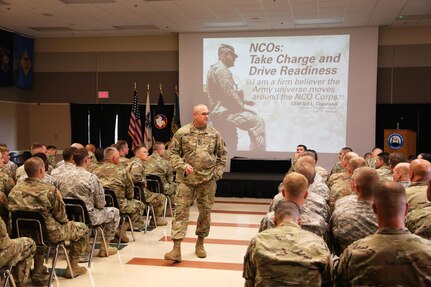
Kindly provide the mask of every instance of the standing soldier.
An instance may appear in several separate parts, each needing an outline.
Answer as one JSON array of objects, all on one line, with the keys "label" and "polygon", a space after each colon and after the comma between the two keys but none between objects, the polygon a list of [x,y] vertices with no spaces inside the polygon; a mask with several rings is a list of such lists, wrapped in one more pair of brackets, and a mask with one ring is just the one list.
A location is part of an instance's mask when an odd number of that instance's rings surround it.
[{"label": "standing soldier", "polygon": [[204,239],[209,234],[211,219],[211,208],[214,202],[216,187],[216,181],[222,177],[227,160],[227,150],[223,139],[218,131],[208,124],[209,113],[208,108],[204,105],[200,104],[193,107],[193,122],[184,126],[177,131],[173,138],[173,146],[171,149],[171,158],[173,165],[176,170],[177,190],[175,201],[177,205],[174,218],[172,225],[172,238],[174,242],[174,246],[172,250],[164,256],[165,260],[181,261],[181,242],[186,234],[189,218],[189,208],[196,198],[199,214],[196,230],[196,234],[198,237],[195,250],[196,255],[200,258],[206,258],[206,252],[203,245]]}]

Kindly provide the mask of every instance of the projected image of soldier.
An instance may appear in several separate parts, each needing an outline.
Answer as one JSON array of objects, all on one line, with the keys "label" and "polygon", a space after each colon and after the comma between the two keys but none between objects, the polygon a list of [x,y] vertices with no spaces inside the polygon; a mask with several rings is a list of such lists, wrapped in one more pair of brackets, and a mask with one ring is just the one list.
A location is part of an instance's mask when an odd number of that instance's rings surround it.
[{"label": "projected image of soldier", "polygon": [[227,126],[222,124],[227,122],[232,129],[227,131],[223,130],[229,150],[237,150],[238,137],[236,128],[247,131],[250,139],[250,151],[266,151],[266,139],[265,124],[262,118],[258,116],[255,112],[248,109],[245,107],[254,105],[254,102],[245,100],[243,91],[239,89],[233,78],[233,76],[229,68],[233,67],[236,59],[238,56],[231,45],[221,44],[218,50],[218,62],[212,65],[208,71],[207,78],[207,89],[210,111],[215,125]]}]

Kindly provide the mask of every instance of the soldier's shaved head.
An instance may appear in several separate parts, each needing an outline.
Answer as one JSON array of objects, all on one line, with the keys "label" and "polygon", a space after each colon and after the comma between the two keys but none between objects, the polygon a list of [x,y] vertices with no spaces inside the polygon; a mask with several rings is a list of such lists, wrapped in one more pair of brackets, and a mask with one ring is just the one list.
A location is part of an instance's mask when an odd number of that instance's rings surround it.
[{"label": "soldier's shaved head", "polygon": [[387,226],[396,223],[404,225],[404,219],[406,211],[407,205],[406,206],[407,200],[406,193],[404,187],[400,184],[396,182],[380,182],[376,187],[373,196],[373,209],[376,214],[380,228],[383,224]]},{"label": "soldier's shaved head", "polygon": [[410,176],[410,180],[413,182],[420,182],[427,181],[430,179],[431,171],[431,163],[426,160],[422,159],[415,159],[410,163],[409,172]]},{"label": "soldier's shaved head", "polygon": [[301,174],[296,172],[292,172],[284,177],[283,184],[283,194],[285,199],[289,201],[303,200],[305,198],[308,186],[308,182],[305,176]]},{"label": "soldier's shaved head", "polygon": [[201,112],[202,110],[207,109],[207,106],[203,104],[197,104],[199,105],[195,105],[193,108],[193,114],[196,114]]},{"label": "soldier's shaved head", "polygon": [[354,174],[353,173],[357,168],[364,167],[366,166],[366,162],[364,158],[357,156],[358,157],[354,157],[350,158],[348,162],[347,163],[348,170],[350,175]]},{"label": "soldier's shaved head", "polygon": [[45,165],[43,161],[40,157],[30,157],[24,164],[24,169],[27,174],[28,177],[31,178],[38,177],[40,173],[40,169]]},{"label": "soldier's shaved head", "polygon": [[394,167],[393,172],[393,180],[397,182],[404,181],[410,181],[409,174],[410,163],[406,162],[401,162],[403,163],[399,163]]},{"label": "soldier's shaved head", "polygon": [[275,222],[277,226],[278,225],[284,222],[284,221],[297,222],[300,216],[300,208],[298,205],[293,202],[282,200],[276,204],[274,211]]},{"label": "soldier's shaved head", "polygon": [[114,147],[109,147],[104,150],[104,160],[107,161],[112,161],[114,157],[119,157],[119,153],[117,149]]},{"label": "soldier's shaved head", "polygon": [[[305,161],[299,161],[299,159],[297,163],[295,166],[295,171],[305,176],[309,185],[313,183],[316,175],[315,166],[309,162]],[[302,159],[303,157],[299,158]]]},{"label": "soldier's shaved head", "polygon": [[354,170],[353,174],[352,175],[352,179],[359,188],[355,189],[360,193],[359,196],[362,197],[369,199],[372,197],[374,191],[376,186],[379,182],[379,176],[377,172],[374,168],[367,167],[363,166],[365,167],[360,167]]}]

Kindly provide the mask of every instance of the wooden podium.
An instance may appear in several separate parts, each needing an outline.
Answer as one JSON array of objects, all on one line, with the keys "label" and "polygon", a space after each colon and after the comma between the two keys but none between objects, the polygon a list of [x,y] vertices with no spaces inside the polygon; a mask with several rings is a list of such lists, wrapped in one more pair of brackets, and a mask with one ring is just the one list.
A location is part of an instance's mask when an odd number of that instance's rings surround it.
[{"label": "wooden podium", "polygon": [[416,132],[411,130],[403,129],[384,129],[384,151],[390,153],[397,152],[402,153],[408,157],[413,154],[416,154]]}]

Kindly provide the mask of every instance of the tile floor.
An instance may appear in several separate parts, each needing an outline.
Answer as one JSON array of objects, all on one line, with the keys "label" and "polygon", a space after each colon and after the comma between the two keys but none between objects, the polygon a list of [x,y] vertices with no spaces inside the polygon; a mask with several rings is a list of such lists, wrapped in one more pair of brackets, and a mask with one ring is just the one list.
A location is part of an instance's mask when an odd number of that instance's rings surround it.
[{"label": "tile floor", "polygon": [[[268,209],[270,199],[228,198],[217,198],[213,207],[211,231],[205,245],[208,256],[204,259],[197,258],[194,253],[194,244],[196,237],[194,233],[198,214],[196,206],[192,206],[190,216],[191,224],[188,229],[186,238],[182,245],[182,263],[176,264],[163,260],[164,254],[172,249],[170,238],[170,224],[165,227],[159,227],[145,234],[143,232],[135,233],[136,242],[131,242],[117,254],[106,258],[94,257],[93,264],[88,273],[75,279],[55,278],[53,285],[62,287],[77,286],[81,287],[92,286],[104,287],[153,286],[161,287],[168,286],[180,287],[185,286],[191,287],[196,286],[216,287],[243,286],[244,282],[242,278],[242,262],[249,241],[257,232],[260,221]],[[65,261],[61,260],[58,264],[59,268],[65,268]]]}]

